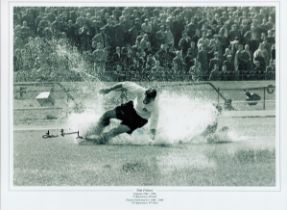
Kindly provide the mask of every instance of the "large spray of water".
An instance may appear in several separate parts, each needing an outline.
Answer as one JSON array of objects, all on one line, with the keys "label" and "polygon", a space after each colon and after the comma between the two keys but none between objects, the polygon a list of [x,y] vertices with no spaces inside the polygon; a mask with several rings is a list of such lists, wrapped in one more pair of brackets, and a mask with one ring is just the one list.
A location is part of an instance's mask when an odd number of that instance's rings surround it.
[{"label": "large spray of water", "polygon": [[[99,114],[104,112],[103,105],[103,100],[101,95],[97,91],[103,86],[96,74],[91,74],[91,64],[87,63],[83,55],[78,51],[76,47],[71,47],[66,40],[62,40],[55,46],[55,51],[58,56],[65,58],[68,62],[68,67],[70,71],[77,73],[81,76],[81,79],[85,81],[83,86],[79,84],[76,88],[86,97],[77,98],[73,101],[70,101],[69,107],[72,111],[67,121],[66,127],[72,130],[78,130],[82,133],[86,132],[90,127],[95,125],[101,115]],[[78,106],[79,104],[81,107],[81,111],[79,114]]]},{"label": "large spray of water", "polygon": [[208,125],[215,121],[217,117],[217,111],[211,102],[199,100],[194,100],[186,93],[171,93],[167,91],[162,91],[159,96],[159,108],[160,106],[157,134],[155,140],[152,140],[149,134],[149,124],[135,131],[132,135],[124,134],[117,138],[116,138],[111,142],[116,143],[144,144],[151,143],[156,144],[171,144],[180,143],[191,142],[194,137],[202,133],[206,129]]},{"label": "large spray of water", "polygon": [[[213,122],[217,119],[217,111],[210,101],[206,101],[202,99],[196,99],[190,96],[187,91],[181,90],[177,92],[173,92],[163,89],[159,95],[159,104],[160,110],[156,140],[151,140],[149,133],[148,124],[142,128],[138,129],[131,135],[127,134],[123,134],[111,140],[110,143],[123,144],[146,144],[152,142],[162,144],[172,144],[180,142],[188,142],[201,133]],[[65,45],[57,46],[57,54],[60,56],[64,56],[70,60],[70,70],[80,73],[83,78],[86,82],[87,87],[79,87],[87,91],[91,91],[90,96],[82,101],[84,109],[82,113],[72,112],[67,121],[66,127],[72,130],[79,130],[82,134],[95,125],[105,110],[104,101],[106,99],[97,92],[103,85],[96,77],[88,73],[87,65],[81,55],[74,49],[69,48]],[[111,123],[108,129],[118,125],[120,122],[116,120]],[[97,82],[91,82],[91,80],[95,80],[96,78]]]},{"label": "large spray of water", "polygon": [[[155,140],[152,140],[149,134],[149,124],[148,124],[142,128],[138,129],[130,135],[128,134],[123,134],[111,140],[111,143],[120,144],[147,144],[152,142],[156,144],[172,144],[180,142],[189,142],[196,136],[202,133],[207,127],[209,125],[215,121],[217,117],[217,111],[211,102],[198,100],[194,100],[185,93],[179,94],[172,94],[167,91],[163,91],[159,97],[159,104],[160,108],[157,134]],[[103,96],[98,95],[97,101],[95,99],[93,109],[87,109],[81,113],[72,113],[68,120],[67,126],[73,130],[78,129],[82,133],[95,126],[98,120],[105,110],[103,104],[104,100]],[[111,128],[118,125],[121,121],[114,120],[106,131]]]},{"label": "large spray of water", "polygon": [[198,135],[204,131],[206,127],[216,120],[217,115],[217,111],[211,102],[199,100],[200,99],[193,99],[186,93],[182,93],[176,94],[165,91],[161,94],[159,103],[161,108],[158,129],[160,138],[164,139],[170,142],[182,141],[183,142],[190,141],[193,137]]}]

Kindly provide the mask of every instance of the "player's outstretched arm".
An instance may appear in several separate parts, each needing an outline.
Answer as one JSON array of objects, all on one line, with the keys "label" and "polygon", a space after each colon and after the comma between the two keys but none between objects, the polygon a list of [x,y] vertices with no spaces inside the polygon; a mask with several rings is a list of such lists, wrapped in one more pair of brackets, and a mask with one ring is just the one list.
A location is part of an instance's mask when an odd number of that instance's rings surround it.
[{"label": "player's outstretched arm", "polygon": [[107,94],[112,91],[122,89],[123,87],[122,83],[118,83],[114,85],[113,86],[108,88],[103,88],[99,90],[100,94]]},{"label": "player's outstretched arm", "polygon": [[140,94],[144,92],[145,92],[145,88],[133,82],[121,82],[119,83],[118,83],[113,86],[108,88],[104,88],[100,90],[100,93],[103,94],[107,94],[112,91],[117,90],[124,89],[129,92],[131,93]]}]

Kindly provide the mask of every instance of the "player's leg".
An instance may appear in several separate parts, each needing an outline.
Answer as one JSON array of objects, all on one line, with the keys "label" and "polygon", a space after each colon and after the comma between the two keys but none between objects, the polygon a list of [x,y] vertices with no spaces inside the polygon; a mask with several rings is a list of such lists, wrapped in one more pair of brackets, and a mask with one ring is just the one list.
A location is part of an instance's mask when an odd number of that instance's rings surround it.
[{"label": "player's leg", "polygon": [[99,144],[105,144],[112,138],[123,133],[126,133],[132,130],[127,126],[122,124],[115,128],[114,128],[107,132],[101,135],[90,135],[86,137],[86,140]]},{"label": "player's leg", "polygon": [[107,143],[110,139],[119,135],[123,133],[126,133],[132,130],[126,125],[120,124],[118,127],[114,128],[107,132],[101,135],[99,139],[96,140],[97,143],[103,144]]},{"label": "player's leg", "polygon": [[98,122],[96,126],[93,126],[85,133],[84,138],[89,139],[89,136],[94,135],[100,135],[104,129],[104,128],[110,124],[110,120],[113,118],[116,118],[116,114],[115,110],[110,110],[106,112],[101,116],[101,117]]},{"label": "player's leg", "polygon": [[109,139],[114,137],[123,133],[126,133],[132,130],[131,129],[129,126],[122,124],[121,123],[118,127],[114,128],[107,132],[103,134],[104,138],[108,138]]}]

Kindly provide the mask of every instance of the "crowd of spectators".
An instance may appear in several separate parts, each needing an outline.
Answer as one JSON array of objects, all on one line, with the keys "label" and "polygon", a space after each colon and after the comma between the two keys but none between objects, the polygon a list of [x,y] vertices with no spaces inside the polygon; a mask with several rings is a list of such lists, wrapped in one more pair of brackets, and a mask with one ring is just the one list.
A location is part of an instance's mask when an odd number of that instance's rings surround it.
[{"label": "crowd of spectators", "polygon": [[88,61],[92,63],[93,72],[101,77],[116,80],[192,80],[196,81],[209,80],[252,80],[275,79],[275,8],[271,7],[189,7],[185,8],[169,7],[64,7],[15,7],[14,12],[14,61],[15,71],[29,71],[29,68],[35,68],[37,58],[32,58],[31,65],[23,65],[23,58],[26,52],[26,46],[32,39],[42,39],[47,43],[51,40],[64,39],[81,53],[89,56]]}]

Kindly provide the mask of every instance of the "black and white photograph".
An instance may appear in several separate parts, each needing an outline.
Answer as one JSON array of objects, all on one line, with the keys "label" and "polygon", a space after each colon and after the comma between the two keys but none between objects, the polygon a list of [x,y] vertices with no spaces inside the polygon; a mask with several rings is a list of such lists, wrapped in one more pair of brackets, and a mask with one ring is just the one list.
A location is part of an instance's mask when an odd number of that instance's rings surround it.
[{"label": "black and white photograph", "polygon": [[[131,192],[122,202],[135,207],[157,205],[168,202],[161,193],[168,189],[203,190],[244,191],[252,190],[265,192],[282,190],[281,175],[282,151],[280,135],[280,117],[286,118],[279,111],[281,89],[279,84],[282,68],[279,59],[283,48],[279,39],[279,3],[227,4],[173,4],[84,4],[48,4],[21,3],[9,4],[8,17],[4,31],[8,35],[7,44],[1,38],[1,45],[10,49],[1,48],[1,59],[9,58],[1,68],[1,94],[4,86],[9,88],[1,99],[1,143],[2,171],[9,168],[1,182],[8,181],[8,189],[23,193],[30,190],[76,190],[119,190],[124,189]],[[5,115],[9,120],[4,122]]]},{"label": "black and white photograph", "polygon": [[13,112],[14,117],[13,184],[19,186],[108,186],[112,185],[159,186],[274,186],[276,174],[275,161],[276,157],[275,144],[276,100],[275,93],[276,61],[275,32],[275,7],[68,7],[14,7],[13,14],[14,47],[13,66],[14,81]]}]

